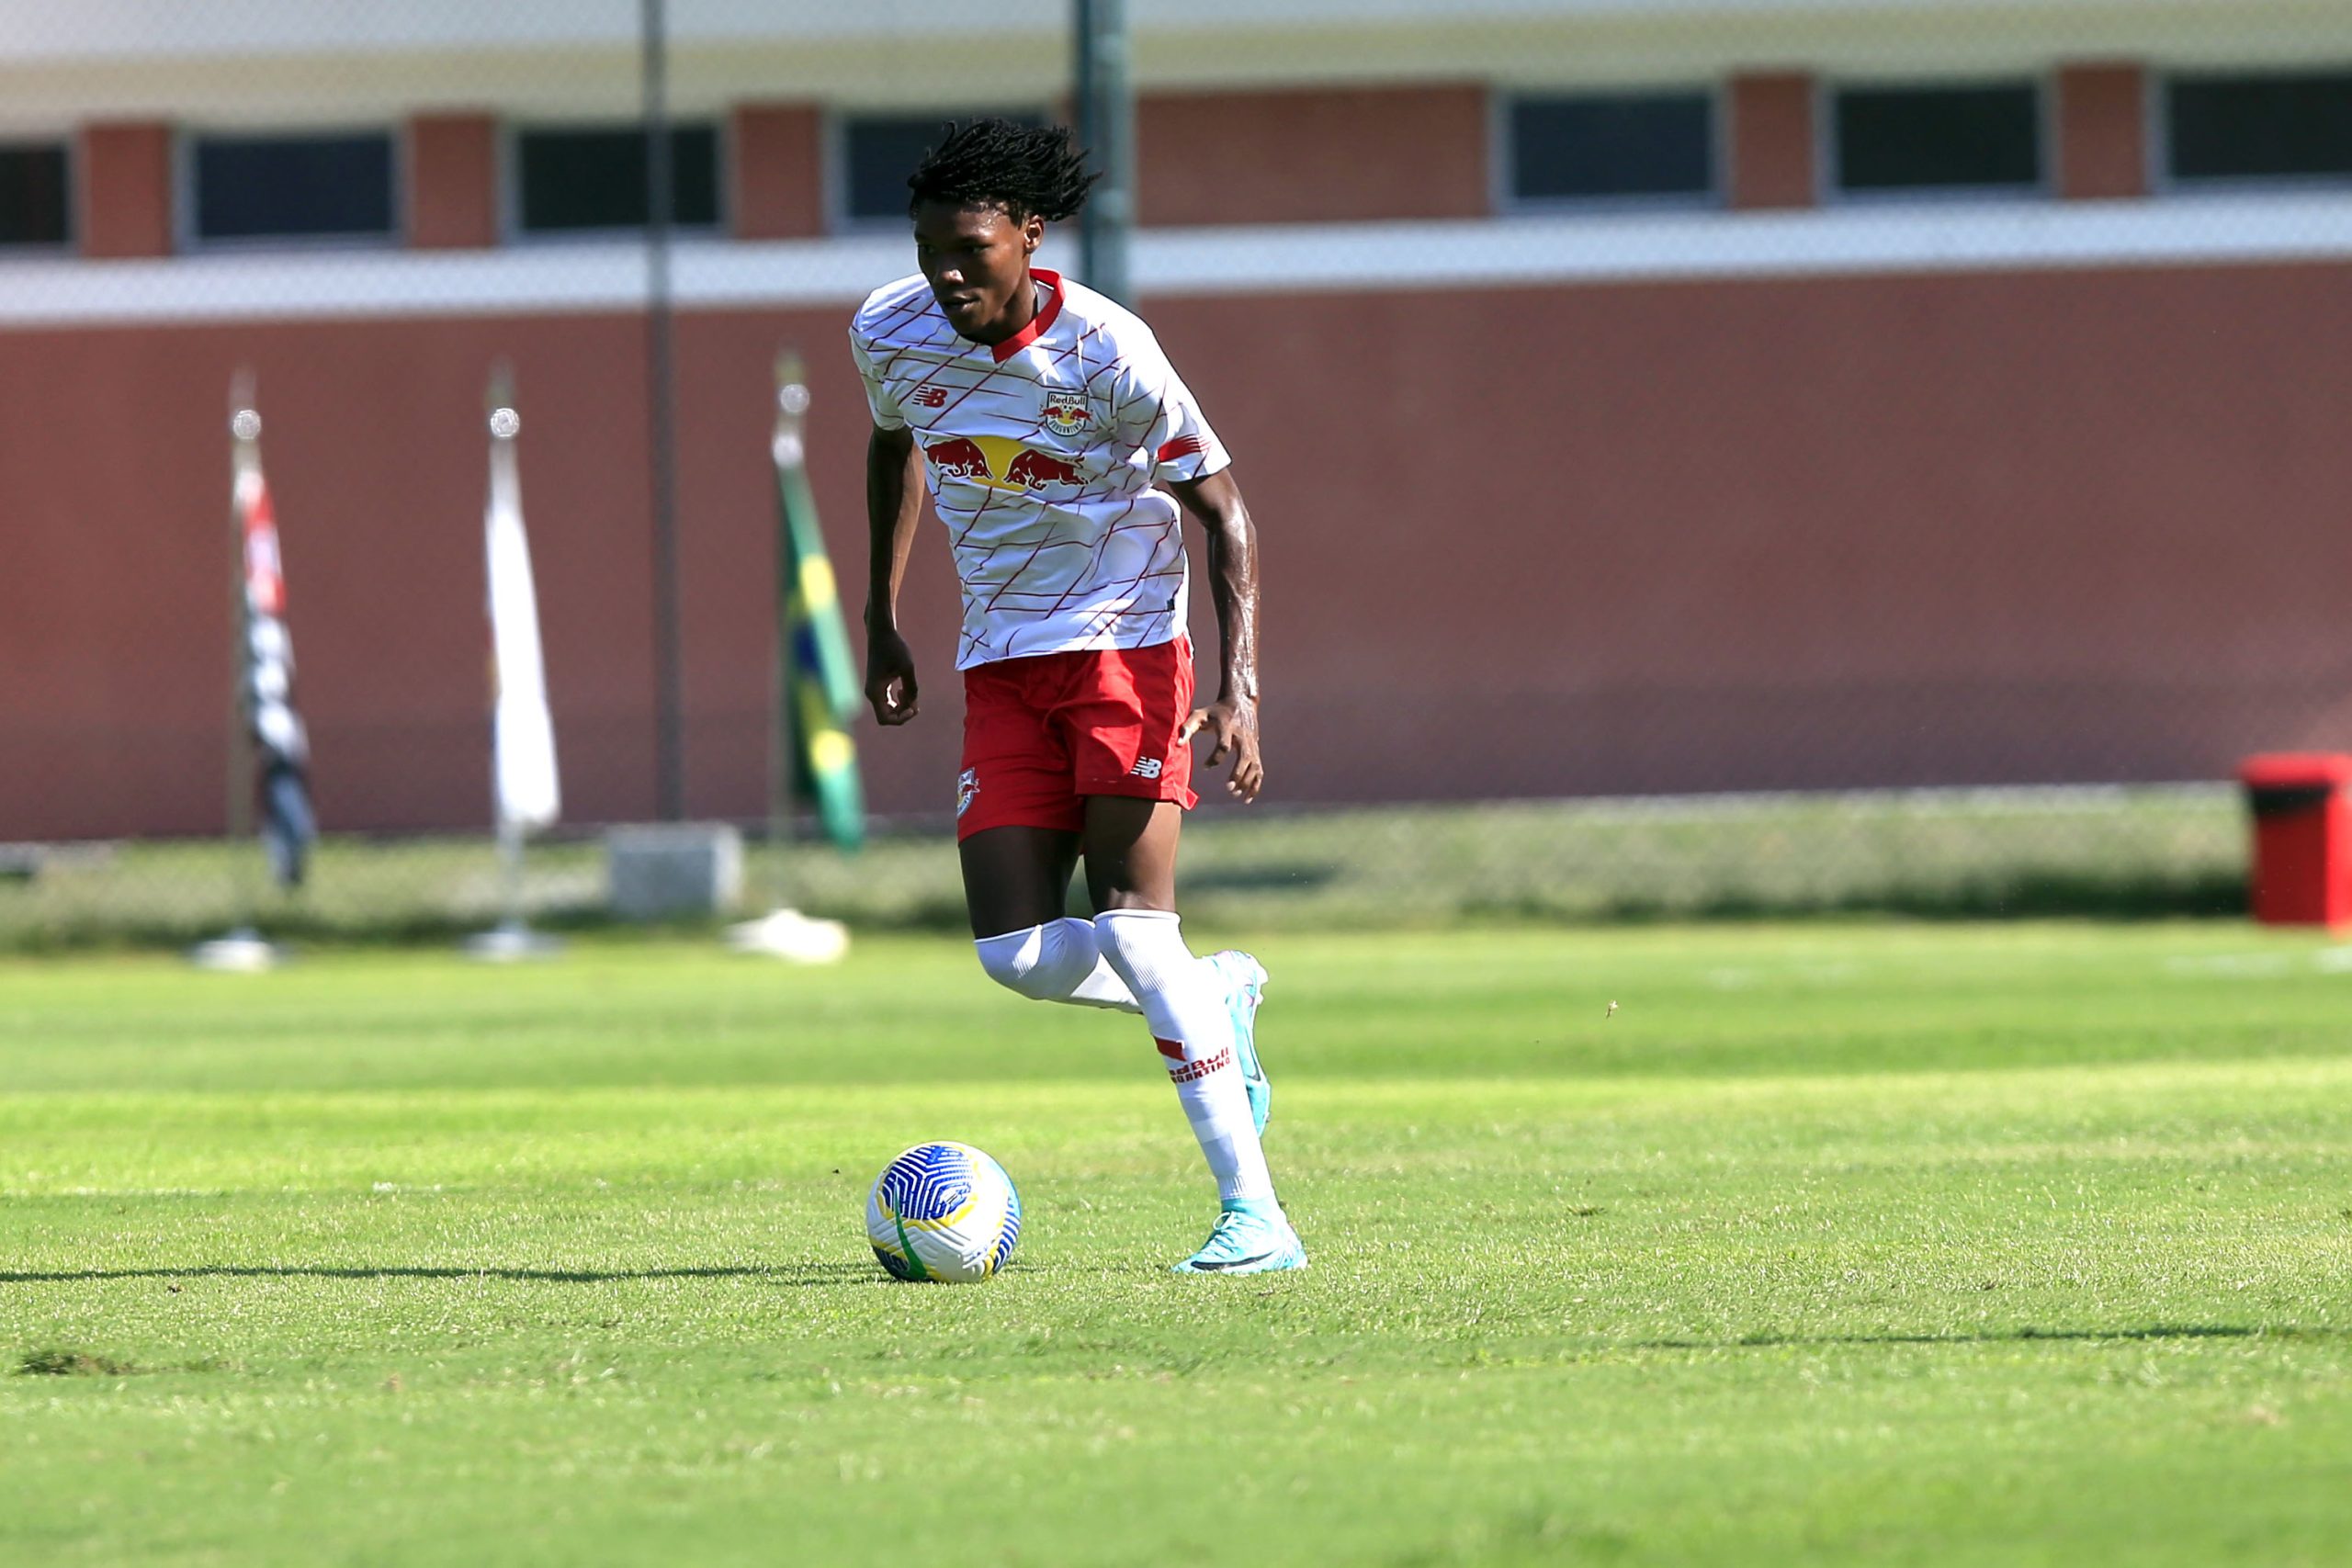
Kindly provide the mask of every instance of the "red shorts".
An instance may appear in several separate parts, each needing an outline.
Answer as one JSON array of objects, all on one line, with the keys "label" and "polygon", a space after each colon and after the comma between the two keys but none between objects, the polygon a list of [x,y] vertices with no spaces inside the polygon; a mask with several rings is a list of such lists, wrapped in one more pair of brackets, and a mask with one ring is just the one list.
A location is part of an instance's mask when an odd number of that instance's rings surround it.
[{"label": "red shorts", "polygon": [[1192,710],[1194,684],[1191,642],[1182,637],[1143,649],[1070,651],[989,662],[965,671],[965,739],[957,792],[957,838],[997,827],[1023,826],[1076,831],[1082,828],[1086,795],[1119,795],[1195,806],[1198,797],[1189,785],[1192,750],[1180,733]]}]

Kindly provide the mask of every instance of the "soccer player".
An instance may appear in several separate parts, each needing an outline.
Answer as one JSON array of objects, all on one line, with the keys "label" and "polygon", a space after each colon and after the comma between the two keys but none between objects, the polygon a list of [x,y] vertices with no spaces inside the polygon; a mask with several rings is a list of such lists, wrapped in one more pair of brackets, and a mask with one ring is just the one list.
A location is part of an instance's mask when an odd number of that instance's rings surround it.
[{"label": "soccer player", "polygon": [[[961,868],[979,962],[989,976],[1025,998],[1140,1013],[1148,1024],[1220,1192],[1221,1212],[1206,1242],[1178,1272],[1247,1274],[1304,1267],[1306,1255],[1277,1200],[1260,1142],[1271,1100],[1253,1042],[1264,970],[1238,951],[1197,957],[1186,947],[1175,906],[1175,863],[1196,734],[1211,743],[1210,764],[1231,761],[1227,788],[1246,802],[1260,792],[1255,534],[1223,448],[1146,324],[1111,299],[1031,264],[1046,225],[1077,213],[1092,180],[1069,130],[984,118],[951,127],[909,178],[919,273],[875,291],[856,313],[850,336],[874,418],[866,467],[871,564],[865,692],[881,725],[903,725],[917,716],[917,672],[897,622],[897,604],[922,505],[919,466],[950,536],[964,603],[957,666],[964,673],[967,716],[956,798]],[[1218,698],[1194,708],[1182,513],[1201,522],[1222,646]],[[1082,855],[1093,920],[1063,918],[1069,881]]]}]

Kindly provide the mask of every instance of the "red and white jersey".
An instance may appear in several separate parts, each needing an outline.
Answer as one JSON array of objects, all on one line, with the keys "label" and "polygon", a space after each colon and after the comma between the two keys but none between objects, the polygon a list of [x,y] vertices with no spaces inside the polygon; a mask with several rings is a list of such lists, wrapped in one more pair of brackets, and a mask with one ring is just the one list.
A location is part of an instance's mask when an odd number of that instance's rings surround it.
[{"label": "red and white jersey", "polygon": [[1176,638],[1186,627],[1188,581],[1179,505],[1156,481],[1193,479],[1223,469],[1230,460],[1146,324],[1114,300],[1044,269],[1032,269],[1042,292],[1035,319],[1015,337],[992,346],[963,340],[943,316],[923,276],[909,276],[874,292],[855,315],[850,338],[876,425],[913,431],[938,513],[951,536],[965,609],[957,668],[1067,650],[1146,648]]}]

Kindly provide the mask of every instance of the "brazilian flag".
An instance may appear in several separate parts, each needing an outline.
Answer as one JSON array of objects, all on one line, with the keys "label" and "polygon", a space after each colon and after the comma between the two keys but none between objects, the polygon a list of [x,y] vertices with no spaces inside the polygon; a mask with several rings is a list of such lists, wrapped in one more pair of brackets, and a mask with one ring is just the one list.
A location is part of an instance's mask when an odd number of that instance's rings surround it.
[{"label": "brazilian flag", "polygon": [[854,745],[846,728],[864,696],[805,469],[802,423],[808,399],[797,358],[788,356],[778,364],[778,415],[773,448],[778,499],[779,689],[790,775],[802,798],[814,802],[825,837],[843,851],[860,848],[865,835],[865,813]]}]

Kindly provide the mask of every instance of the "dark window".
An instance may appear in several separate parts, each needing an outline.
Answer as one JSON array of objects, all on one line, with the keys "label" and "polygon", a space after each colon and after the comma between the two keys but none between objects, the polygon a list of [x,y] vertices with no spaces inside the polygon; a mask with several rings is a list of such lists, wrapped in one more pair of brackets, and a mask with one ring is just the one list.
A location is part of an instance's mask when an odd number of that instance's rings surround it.
[{"label": "dark window", "polygon": [[[527,129],[516,136],[521,227],[526,233],[642,228],[650,211],[646,134],[640,127]],[[718,224],[718,134],[713,124],[673,126],[671,130],[672,193],[670,222],[682,227],[708,228]]]},{"label": "dark window", "polygon": [[[844,216],[854,220],[906,220],[910,195],[906,180],[928,151],[938,143],[949,120],[971,118],[969,113],[942,113],[909,116],[858,116],[842,121],[844,175],[842,185]],[[1036,126],[1046,123],[1041,114],[989,111],[1021,125]]]},{"label": "dark window", "polygon": [[0,145],[0,245],[55,245],[68,240],[67,157],[62,145]]},{"label": "dark window", "polygon": [[2352,73],[2180,77],[2167,84],[2170,173],[2179,179],[2280,178],[2352,175]]},{"label": "dark window", "polygon": [[1705,195],[1713,189],[1713,100],[1703,92],[1521,97],[1510,104],[1511,198],[1520,201]]},{"label": "dark window", "polygon": [[196,140],[194,155],[195,232],[199,240],[286,237],[388,235],[395,230],[392,137],[387,131],[303,135],[208,135]]},{"label": "dark window", "polygon": [[2031,85],[1851,89],[1837,93],[1836,136],[1838,186],[1850,192],[1913,189],[2029,187],[2041,182],[2040,117],[2037,91]]}]

